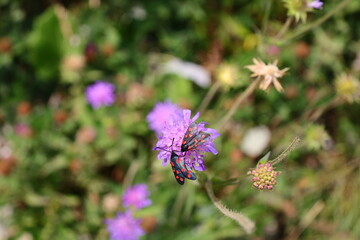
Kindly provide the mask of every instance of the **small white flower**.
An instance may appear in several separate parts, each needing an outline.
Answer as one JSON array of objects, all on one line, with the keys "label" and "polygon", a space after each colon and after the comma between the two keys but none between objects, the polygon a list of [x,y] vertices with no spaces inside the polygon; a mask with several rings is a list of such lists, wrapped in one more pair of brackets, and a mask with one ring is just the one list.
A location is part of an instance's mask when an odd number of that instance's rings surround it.
[{"label": "small white flower", "polygon": [[247,155],[254,158],[258,156],[263,152],[270,142],[271,134],[270,130],[265,126],[259,126],[250,129],[246,132],[241,144],[241,150]]},{"label": "small white flower", "polygon": [[186,62],[176,58],[174,58],[169,61],[164,64],[163,63],[162,69],[163,73],[172,73],[191,80],[201,87],[205,88],[209,86],[211,82],[211,80],[210,73],[203,67],[197,64],[189,62]]}]

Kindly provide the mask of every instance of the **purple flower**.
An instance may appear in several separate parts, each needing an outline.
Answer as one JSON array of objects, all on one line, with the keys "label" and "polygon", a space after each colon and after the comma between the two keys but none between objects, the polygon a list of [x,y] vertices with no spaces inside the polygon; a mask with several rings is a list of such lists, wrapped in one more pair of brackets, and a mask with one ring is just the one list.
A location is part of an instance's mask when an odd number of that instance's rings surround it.
[{"label": "purple flower", "polygon": [[105,222],[107,225],[107,229],[110,235],[110,239],[113,240],[135,240],[139,239],[140,236],[144,235],[144,230],[141,228],[140,223],[141,225],[141,220],[136,220],[138,219],[133,218],[131,211],[127,211],[124,213],[118,213],[116,217],[113,219],[106,219]]},{"label": "purple flower", "polygon": [[315,0],[309,3],[308,4],[307,6],[311,8],[318,9],[322,8],[323,4],[324,3],[319,0]]},{"label": "purple flower", "polygon": [[[190,124],[195,121],[201,115],[198,113],[191,119],[191,110],[183,110],[181,116],[174,114],[170,116],[163,129],[161,133],[158,137],[159,139],[154,150],[159,150],[159,148],[166,149],[159,151],[158,158],[163,161],[163,166],[166,166],[167,162],[171,156],[171,151],[176,151],[179,155],[183,156],[185,164],[190,168],[194,169],[198,171],[202,171],[206,169],[204,164],[203,157],[205,156],[200,153],[206,152],[210,152],[214,154],[218,153],[213,142],[214,139],[220,135],[215,129],[207,128],[204,125],[208,123],[203,122],[197,123],[198,132],[205,132],[210,134],[210,138],[206,142],[195,149],[181,153],[181,146],[183,138]],[[169,147],[172,145],[171,149]]]},{"label": "purple flower", "polygon": [[147,184],[138,184],[134,186],[127,189],[124,193],[122,197],[124,207],[128,207],[132,206],[136,209],[140,209],[147,206],[151,205],[152,201],[148,198],[150,194],[150,193],[147,188]]},{"label": "purple flower", "polygon": [[157,135],[159,135],[170,115],[177,113],[180,117],[181,113],[180,108],[176,105],[172,103],[169,101],[164,101],[166,102],[161,102],[157,103],[150,113],[147,115],[147,119],[149,126],[149,128],[155,131]]},{"label": "purple flower", "polygon": [[115,100],[115,92],[114,94],[115,89],[114,85],[110,83],[99,81],[98,81],[93,84],[87,87],[86,92],[86,98],[89,104],[95,109],[101,106],[108,106],[113,104]]}]

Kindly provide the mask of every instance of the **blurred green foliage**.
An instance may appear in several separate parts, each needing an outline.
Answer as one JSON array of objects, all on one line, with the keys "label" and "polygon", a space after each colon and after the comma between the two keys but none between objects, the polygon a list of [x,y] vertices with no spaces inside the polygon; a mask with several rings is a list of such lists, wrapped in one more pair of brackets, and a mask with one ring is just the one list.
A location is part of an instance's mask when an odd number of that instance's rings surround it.
[{"label": "blurred green foliage", "polygon": [[[186,0],[120,1],[40,1],[0,0],[0,202],[0,239],[108,239],[104,219],[113,217],[117,211],[123,211],[120,202],[110,211],[105,198],[114,195],[119,198],[126,187],[136,183],[147,183],[151,191],[152,206],[137,213],[147,233],[144,239],[237,239],[360,239],[360,193],[359,158],[360,154],[358,117],[360,113],[359,104],[345,102],[335,88],[335,79],[343,73],[351,74],[358,81],[360,69],[360,54],[359,1],[325,2],[323,9],[299,13],[307,18],[305,23],[290,22],[290,27],[280,34],[288,17],[288,10],[283,1]],[[205,111],[201,113],[200,119],[215,127],[251,81],[249,72],[243,66],[251,64],[254,57],[270,63],[279,58],[279,69],[290,67],[289,71],[280,81],[286,91],[282,94],[272,89],[268,92],[257,90],[236,112],[219,139],[215,141],[219,152],[217,156],[205,155],[207,170],[198,176],[213,179],[215,194],[229,208],[240,211],[256,223],[256,232],[249,236],[232,220],[224,216],[213,206],[202,185],[188,181],[183,187],[177,185],[168,166],[162,167],[153,149],[157,138],[148,128],[146,117],[156,102],[169,99],[182,107],[192,109],[194,114],[212,87],[219,84]],[[273,192],[259,191],[251,186],[251,181],[245,174],[270,148],[275,155],[284,150],[295,134],[303,137],[302,145],[277,167],[281,172]],[[161,73],[162,66],[174,57],[201,65],[212,75],[212,84],[207,88],[203,88],[182,76]],[[117,99],[115,105],[94,110],[87,103],[84,96],[85,87],[98,79],[115,83]],[[247,130],[258,125],[265,125],[271,130],[271,141],[256,158],[246,155],[240,147]],[[216,76],[218,67],[225,63],[237,69],[241,83],[223,87]],[[237,185],[222,185],[222,181],[235,178],[239,180]],[[317,20],[322,19],[332,12],[331,18],[318,24]],[[349,3],[340,9],[342,2]]]}]

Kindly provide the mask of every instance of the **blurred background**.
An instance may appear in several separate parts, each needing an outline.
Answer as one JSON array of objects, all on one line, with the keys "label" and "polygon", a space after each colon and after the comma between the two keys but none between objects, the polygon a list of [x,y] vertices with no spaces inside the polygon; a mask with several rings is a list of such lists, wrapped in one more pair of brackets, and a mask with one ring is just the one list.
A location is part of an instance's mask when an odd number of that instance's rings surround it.
[{"label": "blurred background", "polygon": [[[326,1],[321,8],[311,8],[305,0],[264,1],[224,0],[179,0],[125,1],[78,0],[50,1],[0,0],[0,239],[31,240],[35,239],[72,240],[110,239],[104,219],[113,219],[118,212],[125,212],[120,198],[127,187],[146,182],[153,204],[134,213],[145,233],[141,239],[360,239],[360,144],[359,107],[360,39],[360,1]],[[177,185],[169,166],[163,167],[153,148],[158,140],[145,119],[157,103],[166,100],[192,111],[193,115],[201,109],[200,121],[206,121],[222,135],[214,141],[219,155],[205,154],[206,171],[198,173],[200,181],[187,181],[184,186]],[[284,89],[283,94],[270,87],[268,91],[254,90],[235,111],[227,125],[220,129],[220,121],[254,80],[246,66],[252,64],[253,57],[271,64],[277,60],[279,69],[290,68],[280,81]],[[270,151],[272,159],[288,146],[296,135],[302,138],[301,145],[276,167],[281,172],[272,191],[255,189],[247,173],[249,168],[254,168],[260,158]],[[233,220],[223,215],[212,203],[201,179],[212,179],[215,194],[227,208],[241,212],[256,224],[255,232],[248,234]],[[95,108],[86,100],[86,88],[97,81],[109,82],[115,87],[115,101],[112,105]],[[237,179],[236,184],[226,184],[227,179]]]}]

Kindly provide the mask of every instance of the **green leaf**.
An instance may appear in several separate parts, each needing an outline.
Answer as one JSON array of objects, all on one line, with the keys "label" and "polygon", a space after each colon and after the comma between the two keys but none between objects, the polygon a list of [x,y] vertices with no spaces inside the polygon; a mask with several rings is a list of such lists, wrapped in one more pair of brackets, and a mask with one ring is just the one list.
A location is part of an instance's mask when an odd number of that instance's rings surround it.
[{"label": "green leaf", "polygon": [[63,55],[64,49],[64,40],[60,29],[60,25],[53,8],[50,8],[46,11],[36,19],[33,30],[29,35],[27,41],[29,50],[29,54],[28,58],[30,62],[34,67],[40,79],[45,80],[55,76],[58,71],[59,66]]},{"label": "green leaf", "polygon": [[269,151],[266,155],[259,160],[257,165],[261,164],[265,164],[268,160],[270,156],[271,152]]}]

